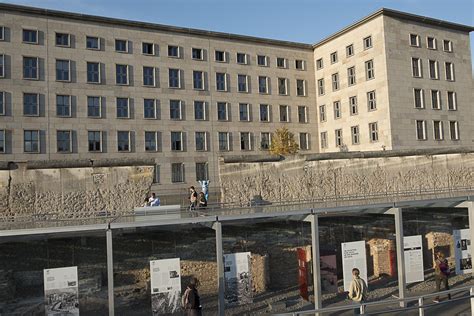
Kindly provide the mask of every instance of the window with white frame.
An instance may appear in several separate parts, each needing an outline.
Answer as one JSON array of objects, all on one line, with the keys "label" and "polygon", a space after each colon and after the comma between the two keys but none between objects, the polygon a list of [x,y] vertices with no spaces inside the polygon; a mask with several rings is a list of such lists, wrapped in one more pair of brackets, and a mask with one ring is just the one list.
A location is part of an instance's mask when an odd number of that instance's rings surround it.
[{"label": "window with white frame", "polygon": [[70,81],[70,60],[61,60],[57,59],[56,62],[56,81],[63,81],[67,82]]},{"label": "window with white frame", "polygon": [[320,78],[322,79],[318,79],[318,95],[324,95],[325,93],[325,91],[324,78]]},{"label": "window with white frame", "polygon": [[373,123],[369,123],[369,136],[370,142],[377,142],[379,138],[378,137],[378,123],[376,122],[371,122]]},{"label": "window with white frame", "polygon": [[4,116],[6,113],[6,93],[4,91],[0,91],[0,116]]},{"label": "window with white frame", "polygon": [[91,152],[102,152],[102,132],[100,131],[88,131],[88,151]]},{"label": "window with white frame", "polygon": [[260,104],[260,121],[263,122],[269,122],[270,120],[270,106],[267,104]]},{"label": "window with white frame", "polygon": [[437,140],[443,140],[444,137],[443,132],[443,123],[442,121],[434,120],[433,123],[434,139]]},{"label": "window with white frame", "polygon": [[364,38],[363,41],[364,50],[368,49],[372,47],[372,37],[370,36],[368,36]]},{"label": "window with white frame", "polygon": [[416,120],[416,139],[419,140],[425,140],[427,139],[426,126],[426,121],[424,120]]},{"label": "window with white frame", "polygon": [[204,60],[204,53],[202,48],[192,48],[192,59],[195,60]]},{"label": "window with white frame", "polygon": [[243,53],[239,53],[239,51],[236,56],[236,60],[238,64],[240,64],[244,65],[248,64],[248,59],[247,54]]},{"label": "window with white frame", "polygon": [[412,58],[412,76],[414,77],[421,78],[422,76],[422,68],[421,59],[419,58]]},{"label": "window with white frame", "polygon": [[328,144],[327,139],[327,132],[321,132],[320,135],[320,142],[321,148],[327,148]]},{"label": "window with white frame", "polygon": [[240,132],[240,149],[244,151],[250,151],[251,149],[251,133],[249,132]]},{"label": "window with white frame", "polygon": [[351,45],[346,46],[346,57],[350,57],[354,55],[354,48],[353,44],[349,44]]},{"label": "window with white frame", "polygon": [[430,79],[439,79],[438,72],[438,62],[434,60],[429,60],[429,73]]},{"label": "window with white frame", "polygon": [[70,39],[70,34],[64,33],[56,33],[55,40],[55,42],[56,46],[63,47],[69,47],[71,46]]},{"label": "window with white frame", "polygon": [[86,36],[86,49],[93,50],[99,50],[101,49],[100,42],[100,38],[95,36]]},{"label": "window with white frame", "polygon": [[447,98],[448,110],[455,111],[453,110],[457,110],[457,104],[456,93],[452,91],[447,91]]},{"label": "window with white frame", "polygon": [[298,70],[306,70],[306,66],[304,65],[306,64],[305,60],[296,59],[295,62],[295,68]]},{"label": "window with white frame", "polygon": [[215,52],[215,61],[218,62],[224,62],[228,61],[226,59],[226,55],[227,55],[225,51],[217,50]]},{"label": "window with white frame", "polygon": [[309,150],[309,134],[307,133],[299,133],[299,149],[302,150]]},{"label": "window with white frame", "polygon": [[264,55],[257,55],[257,65],[262,66],[268,66],[268,57]]},{"label": "window with white frame", "polygon": [[4,41],[5,39],[5,28],[4,26],[0,26],[0,41]]},{"label": "window with white frame", "polygon": [[23,29],[22,35],[23,43],[34,44],[38,44],[38,35],[39,31],[38,30],[28,29]]},{"label": "window with white frame", "polygon": [[296,82],[296,92],[297,96],[306,96],[306,80],[301,79],[297,79]]},{"label": "window with white frame", "polygon": [[351,135],[352,143],[353,145],[357,145],[360,144],[360,137],[359,130],[359,126],[352,126],[351,129]]},{"label": "window with white frame", "polygon": [[25,57],[24,55],[23,60],[23,79],[29,79],[38,80],[39,78],[39,58],[37,57]]},{"label": "window with white frame", "polygon": [[87,96],[87,116],[90,118],[100,118],[101,116],[101,110],[102,98],[99,96]]},{"label": "window with white frame", "polygon": [[410,46],[416,47],[420,47],[420,39],[419,35],[415,34],[410,34]]},{"label": "window with white frame", "polygon": [[5,56],[4,54],[0,54],[0,78],[4,78],[5,76]]},{"label": "window with white frame", "polygon": [[339,74],[337,73],[335,73],[331,75],[332,81],[332,91],[336,91],[339,90]]},{"label": "window with white frame", "polygon": [[320,58],[316,60],[316,66],[317,70],[319,70],[323,68],[324,67],[323,58]]},{"label": "window with white frame", "polygon": [[450,139],[453,140],[459,140],[459,131],[458,122],[456,121],[449,121],[450,133]]},{"label": "window with white frame", "polygon": [[207,133],[202,131],[198,131],[196,132],[195,133],[195,143],[196,151],[207,151]]},{"label": "window with white frame", "polygon": [[441,105],[440,94],[439,90],[431,90],[431,97],[432,109],[440,110],[441,109]]},{"label": "window with white frame", "polygon": [[351,67],[350,66],[347,70],[348,78],[348,86],[351,86],[356,84],[356,77],[355,66]]},{"label": "window with white frame", "polygon": [[319,108],[319,116],[320,122],[325,122],[326,120],[326,105],[320,105]]},{"label": "window with white frame", "polygon": [[101,83],[101,78],[100,63],[98,62],[87,62],[86,71],[87,69],[87,83]]},{"label": "window with white frame", "polygon": [[238,92],[248,92],[248,77],[247,75],[239,74],[238,75]]},{"label": "window with white frame", "polygon": [[170,119],[173,120],[181,120],[182,118],[182,101],[180,100],[170,100],[170,108],[169,106],[170,112]]},{"label": "window with white frame", "polygon": [[308,108],[305,106],[298,106],[298,122],[301,123],[307,123],[308,121],[308,117],[307,112]]},{"label": "window with white frame", "polygon": [[331,64],[333,64],[337,62],[338,61],[338,57],[337,52],[334,52],[330,54],[330,58]]},{"label": "window with white frame", "polygon": [[227,91],[227,74],[225,73],[216,72],[216,90],[219,91]]},{"label": "window with white frame", "polygon": [[341,112],[341,105],[340,101],[335,101],[334,103],[333,101],[334,118],[334,119],[338,119],[341,118],[342,113]]},{"label": "window with white frame", "polygon": [[157,117],[157,104],[156,99],[149,99],[145,98],[144,101],[144,118],[147,119],[156,119]]},{"label": "window with white frame", "polygon": [[71,96],[69,95],[56,95],[56,115],[59,117],[70,117],[71,115]]},{"label": "window with white frame", "polygon": [[118,39],[116,39],[115,42],[115,51],[118,52],[124,53],[128,53],[128,40]]},{"label": "window with white frame", "polygon": [[287,62],[286,58],[278,57],[277,56],[276,62],[277,68],[287,68]]},{"label": "window with white frame", "polygon": [[23,112],[24,116],[39,116],[39,112],[40,108],[39,103],[39,94],[33,93],[24,93],[23,96]]},{"label": "window with white frame", "polygon": [[153,183],[157,183],[157,184],[161,183],[161,172],[160,165],[155,163],[154,168]]},{"label": "window with white frame", "polygon": [[414,107],[418,109],[422,109],[425,107],[424,102],[424,93],[423,89],[415,88],[413,89],[414,93]]},{"label": "window with white frame", "polygon": [[452,52],[453,50],[453,48],[452,41],[448,40],[443,40],[443,50],[446,52]]},{"label": "window with white frame", "polygon": [[218,132],[218,147],[219,151],[228,151],[230,150],[229,143],[230,145],[229,136],[229,132]]},{"label": "window with white frame", "polygon": [[279,95],[287,95],[288,93],[288,79],[286,78],[278,78],[278,91]]},{"label": "window with white frame", "polygon": [[350,111],[350,115],[357,115],[358,113],[358,107],[357,96],[352,96],[350,97],[349,98],[349,103]]},{"label": "window with white frame", "polygon": [[433,50],[437,49],[436,40],[434,37],[427,37],[427,48],[429,49],[433,49]]},{"label": "window with white frame", "polygon": [[171,150],[174,151],[183,151],[183,132],[177,131],[172,131],[170,135],[171,135]]},{"label": "window with white frame", "polygon": [[176,69],[170,68],[169,71],[169,88],[181,88],[181,71],[180,69]]},{"label": "window with white frame", "polygon": [[250,121],[249,104],[247,103],[239,103],[239,120],[242,121]]},{"label": "window with white frame", "polygon": [[335,143],[336,147],[341,147],[343,144],[343,138],[342,129],[336,129],[335,132]]},{"label": "window with white frame", "polygon": [[268,92],[268,77],[264,76],[258,76],[259,92],[259,93],[263,94],[267,94]]},{"label": "window with white frame", "polygon": [[281,105],[280,104],[279,109],[280,122],[289,122],[289,106],[287,105]]},{"label": "window with white frame", "polygon": [[455,76],[454,75],[454,67],[453,63],[449,62],[445,62],[445,66],[446,80],[450,81],[454,81]]},{"label": "window with white frame", "polygon": [[263,150],[269,150],[271,143],[271,134],[268,132],[263,132],[261,133],[260,142],[260,149]]},{"label": "window with white frame", "polygon": [[72,139],[72,132],[69,130],[58,130],[57,133],[56,137],[57,145],[57,152],[60,153],[68,153],[72,152],[72,145],[71,147]]},{"label": "window with white frame", "polygon": [[142,54],[145,55],[150,56],[154,56],[155,54],[155,45],[153,43],[147,42],[142,42]]},{"label": "window with white frame", "polygon": [[129,98],[116,97],[116,117],[119,118],[130,118],[130,102]]},{"label": "window with white frame", "polygon": [[203,101],[194,101],[194,114],[195,120],[206,120],[206,109],[205,102]]},{"label": "window with white frame", "polygon": [[228,109],[228,103],[226,102],[217,102],[217,115],[218,121],[227,121],[229,120]]},{"label": "window with white frame", "polygon": [[171,166],[171,182],[174,183],[183,183],[185,180],[185,167],[184,163],[172,163]]},{"label": "window with white frame", "polygon": [[146,86],[150,87],[154,87],[156,86],[155,75],[155,67],[151,67],[145,66],[143,68],[143,85]]},{"label": "window with white frame", "polygon": [[374,64],[373,60],[370,60],[365,62],[366,78],[366,80],[370,80],[375,78]]},{"label": "window with white frame", "polygon": [[24,152],[27,153],[39,153],[40,151],[40,131],[38,130],[24,130],[24,140],[23,138],[24,144]]},{"label": "window with white frame", "polygon": [[367,99],[368,111],[373,111],[377,109],[376,98],[376,93],[374,89],[373,91],[371,91],[367,92]]},{"label": "window with white frame", "polygon": [[209,179],[208,168],[208,163],[206,162],[198,162],[195,164],[196,176],[196,181],[202,181],[207,180]]},{"label": "window with white frame", "polygon": [[177,58],[181,58],[180,50],[181,50],[179,46],[173,45],[168,45],[168,57]]},{"label": "window with white frame", "polygon": [[127,65],[120,64],[116,64],[116,84],[119,85],[128,85],[129,83],[129,66]]},{"label": "window with white frame", "polygon": [[202,71],[193,71],[193,88],[196,90],[204,90],[204,72]]},{"label": "window with white frame", "polygon": [[130,131],[117,131],[117,151],[120,152],[130,152],[131,150],[131,135]]}]

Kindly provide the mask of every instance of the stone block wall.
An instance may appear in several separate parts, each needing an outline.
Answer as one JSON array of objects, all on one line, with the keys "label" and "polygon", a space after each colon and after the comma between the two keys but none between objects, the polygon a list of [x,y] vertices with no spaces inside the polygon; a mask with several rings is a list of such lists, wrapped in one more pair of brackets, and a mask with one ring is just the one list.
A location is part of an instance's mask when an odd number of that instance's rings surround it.
[{"label": "stone block wall", "polygon": [[370,255],[372,256],[373,266],[373,274],[378,277],[384,275],[394,276],[394,272],[396,268],[396,261],[392,262],[391,259],[393,255],[393,252],[396,252],[395,244],[393,240],[374,238],[368,241],[370,249]]}]

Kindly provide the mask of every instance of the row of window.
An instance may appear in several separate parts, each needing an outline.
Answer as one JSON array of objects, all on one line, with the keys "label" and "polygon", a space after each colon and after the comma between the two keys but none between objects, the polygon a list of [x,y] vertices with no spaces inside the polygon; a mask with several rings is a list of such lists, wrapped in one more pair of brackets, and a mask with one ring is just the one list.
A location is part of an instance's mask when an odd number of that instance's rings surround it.
[{"label": "row of window", "polygon": [[[375,73],[374,64],[373,60],[369,60],[365,62],[365,77],[366,81],[371,80],[375,78]],[[347,85],[352,86],[357,83],[355,66],[347,68]],[[335,73],[331,75],[332,91],[336,91],[340,89],[341,85],[340,84],[340,78],[339,73]],[[325,80],[326,79],[322,78],[317,80],[317,84],[318,94],[320,96],[325,94]]]},{"label": "row of window", "polygon": [[[418,109],[425,109],[425,96],[424,89],[418,88],[413,88],[414,102],[414,107]],[[429,93],[429,97],[431,102],[431,108],[437,110],[442,110],[442,101],[441,94],[440,90],[431,89]],[[451,111],[457,110],[457,101],[456,92],[452,91],[446,91],[446,99],[447,109]]]},{"label": "row of window", "polygon": [[[378,131],[378,122],[373,122],[368,124],[368,131],[369,139],[371,143],[378,142],[379,138]],[[359,145],[361,140],[360,129],[358,125],[350,127],[351,133],[352,145]],[[336,129],[334,132],[335,147],[342,147],[346,145],[343,141],[343,129]],[[328,133],[329,132],[325,131],[320,133],[320,144],[321,148],[328,148]]]},{"label": "row of window", "polygon": [[[410,46],[417,47],[421,47],[421,44],[420,35],[411,33],[409,36],[409,40]],[[427,36],[426,39],[426,47],[429,49],[436,50],[438,49],[437,44],[437,40],[435,37],[431,36]],[[446,39],[442,41],[442,45],[443,51],[448,52],[453,52],[453,44],[451,40],[446,40]]]},{"label": "row of window", "polygon": [[[376,94],[375,90],[366,93],[367,99],[367,111],[373,111],[377,110]],[[348,103],[349,107],[349,111],[350,115],[357,115],[359,112],[358,100],[357,96],[351,96]],[[342,109],[341,102],[342,101],[338,100],[333,102],[333,109],[334,119],[340,119],[342,116]],[[326,105],[319,105],[319,118],[320,122],[327,122],[327,112]]]},{"label": "row of window", "polygon": [[[29,57],[23,56],[23,79],[34,80],[39,80],[40,69],[38,57]],[[94,84],[102,84],[104,80],[102,76],[105,66],[98,62],[86,62],[86,67],[87,83]],[[67,82],[71,82],[73,74],[71,68],[71,60],[56,59],[56,81]],[[117,85],[132,85],[133,72],[132,65],[116,64],[115,67]],[[159,86],[159,71],[157,67],[144,66],[142,74],[143,86],[150,87],[155,87]],[[180,69],[168,68],[168,87],[178,89],[184,88],[184,71]],[[194,70],[192,74],[193,90],[208,90],[208,77],[207,72]],[[226,92],[230,92],[230,74],[223,72],[215,72],[215,79],[216,91]],[[237,92],[250,93],[252,90],[250,76],[243,74],[238,74],[236,80]],[[257,76],[258,88],[258,93],[263,94],[271,94],[271,82],[269,76]],[[278,94],[286,96],[290,95],[289,90],[289,82],[288,78],[277,78]],[[296,79],[295,86],[295,92],[297,96],[306,96],[306,80],[300,79]],[[0,78],[5,76],[5,56],[0,54]]]},{"label": "row of window", "polygon": [[[366,36],[368,37],[363,38],[363,49],[366,50],[372,48],[372,37],[370,36]],[[355,53],[354,44],[349,44],[351,45],[347,45],[345,50],[346,52],[346,57],[348,58],[354,56]],[[331,64],[336,64],[339,60],[337,51],[330,53],[329,59]],[[319,70],[323,68],[324,68],[324,62],[322,57],[316,60],[316,69]]]},{"label": "row of window", "polygon": [[[253,151],[256,143],[259,150],[268,150],[271,144],[272,134],[269,132],[261,132],[259,141],[251,132],[239,132],[239,139],[240,151]],[[69,153],[78,152],[75,145],[77,135],[75,130],[56,130],[56,141],[57,145],[56,149],[58,153]],[[23,149],[25,153],[40,153],[41,149],[41,136],[44,131],[36,130],[24,130],[23,139]],[[88,131],[87,135],[88,152],[107,152],[105,142],[106,132],[102,131]],[[144,152],[162,152],[162,133],[157,131],[145,131],[143,136],[144,138]],[[134,137],[135,133],[131,131],[117,131],[117,152],[134,152]],[[186,151],[186,132],[176,131],[170,132],[170,151]],[[194,133],[195,135],[195,151],[209,151],[209,145],[211,141],[209,133],[204,131],[198,131]],[[232,151],[232,132],[218,132],[217,137],[219,151]],[[299,148],[302,150],[309,150],[309,133],[299,133]],[[6,130],[0,130],[0,153],[6,153]]]},{"label": "row of window", "polygon": [[[55,32],[55,45],[58,47],[64,47],[69,48],[73,47],[72,38],[71,33]],[[23,43],[30,44],[39,44],[39,31],[34,29],[22,29],[22,37]],[[104,40],[96,36],[86,36],[85,41],[85,48],[91,50],[103,50],[103,44]],[[115,51],[121,53],[132,53],[132,42],[126,39],[115,39]],[[159,45],[151,42],[142,42],[142,54],[149,56],[159,56]],[[176,45],[167,45],[167,53],[168,57],[177,58],[184,58],[184,48]],[[194,60],[203,61],[207,60],[207,50],[202,48],[191,47],[191,58]],[[221,50],[214,50],[214,61],[219,62],[230,62],[230,57],[228,52]],[[248,53],[236,52],[236,64],[250,65],[250,58]],[[265,55],[256,55],[256,62],[258,66],[270,67],[270,57]],[[277,57],[275,61],[276,67],[284,69],[289,68],[289,62],[287,58],[281,57]],[[304,60],[298,59],[294,59],[294,66],[296,70],[306,70],[306,65]],[[0,41],[5,40],[5,27],[0,26]]]},{"label": "row of window", "polygon": [[[433,140],[441,141],[445,139],[444,130],[444,122],[439,120],[432,120],[433,128]],[[427,131],[427,120],[416,120],[415,125],[416,123],[416,136],[417,140],[428,140]],[[449,126],[450,140],[460,140],[459,129],[459,125],[457,121],[448,121]]]},{"label": "row of window", "polygon": [[[412,60],[412,76],[416,78],[423,78],[423,72],[422,59],[420,58],[414,57],[410,60]],[[435,60],[428,60],[428,65],[429,79],[438,80],[440,79],[439,62]],[[445,80],[450,81],[454,81],[455,77],[454,64],[451,62],[445,62],[444,65]]]},{"label": "row of window", "polygon": [[[95,96],[87,96],[87,117],[92,118],[101,118],[105,117],[105,97]],[[35,93],[23,93],[23,115],[28,116],[40,116],[40,95]],[[72,97],[69,95],[56,95],[56,116],[61,117],[72,117]],[[127,119],[132,118],[132,109],[133,99],[128,98],[116,97],[116,118],[123,118]],[[143,118],[148,119],[161,119],[160,111],[159,100],[153,99],[143,99]],[[185,120],[184,102],[181,100],[169,100],[169,118],[172,120]],[[194,120],[209,120],[208,102],[202,101],[193,101]],[[231,110],[231,104],[227,102],[217,102],[216,107],[217,121],[232,121]],[[248,103],[238,103],[239,121],[252,121],[252,105]],[[272,122],[272,105],[268,104],[259,104],[259,122]],[[279,105],[279,122],[290,122],[290,106],[286,105]],[[308,106],[297,106],[298,123],[308,123]],[[6,109],[5,92],[0,91],[0,115],[7,115]]]}]

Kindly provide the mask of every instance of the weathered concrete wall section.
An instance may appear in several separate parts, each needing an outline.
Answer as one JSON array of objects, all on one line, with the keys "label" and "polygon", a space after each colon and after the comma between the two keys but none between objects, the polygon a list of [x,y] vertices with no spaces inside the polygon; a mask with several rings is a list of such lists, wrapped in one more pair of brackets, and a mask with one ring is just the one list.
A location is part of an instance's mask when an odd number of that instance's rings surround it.
[{"label": "weathered concrete wall section", "polygon": [[0,219],[30,216],[39,216],[39,218],[83,218],[96,216],[101,212],[106,211],[112,214],[125,213],[142,204],[144,198],[149,191],[153,180],[153,167],[148,166],[94,167],[81,168],[27,169],[20,165],[18,169],[0,171]]},{"label": "weathered concrete wall section", "polygon": [[474,153],[421,156],[343,159],[331,160],[308,161],[302,156],[291,157],[279,162],[237,163],[228,163],[220,162],[221,193],[223,202],[237,202],[246,203],[256,195],[260,195],[265,200],[271,201],[286,200],[304,200],[324,198],[337,198],[347,196],[354,196],[367,197],[371,195],[399,195],[407,191],[430,192],[441,189],[459,191],[474,188]]}]

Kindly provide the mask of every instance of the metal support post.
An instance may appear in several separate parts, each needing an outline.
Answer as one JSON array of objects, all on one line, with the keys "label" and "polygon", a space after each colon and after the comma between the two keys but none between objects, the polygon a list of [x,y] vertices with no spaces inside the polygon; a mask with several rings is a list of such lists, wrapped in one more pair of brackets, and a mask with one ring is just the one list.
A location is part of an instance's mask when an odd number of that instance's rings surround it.
[{"label": "metal support post", "polygon": [[113,262],[113,258],[112,235],[112,231],[109,227],[106,232],[106,239],[107,261],[107,268],[108,300],[109,316],[114,316],[114,281]]},{"label": "metal support post", "polygon": [[224,296],[225,292],[224,275],[224,267],[222,237],[222,225],[220,222],[216,221],[213,226],[216,236],[216,250],[217,270],[218,292],[218,316],[225,316],[225,301]]},{"label": "metal support post", "polygon": [[471,316],[474,316],[474,296],[473,298],[474,294],[474,287],[471,287],[470,292],[471,300],[470,298],[471,304]]},{"label": "metal support post", "polygon": [[[472,243],[474,239],[474,201],[469,201],[467,202],[468,208],[469,226],[469,230],[471,243],[471,258],[474,258],[474,248],[472,245]],[[470,300],[471,304],[471,315],[474,316],[474,299],[472,296]],[[474,287],[471,287],[470,291],[470,295],[473,296],[474,294]],[[474,268],[472,274],[474,275]]]},{"label": "metal support post", "polygon": [[419,316],[424,316],[424,309],[423,304],[424,306],[424,301],[423,297],[420,297],[418,300],[419,312]]},{"label": "metal support post", "polygon": [[321,287],[320,259],[319,238],[319,226],[318,215],[312,213],[310,216],[311,229],[312,241],[312,251],[313,279],[314,301],[315,309],[319,309],[322,308]]},{"label": "metal support post", "polygon": [[[397,259],[397,263],[399,295],[399,299],[404,299],[406,296],[406,281],[405,276],[404,251],[404,240],[403,223],[402,208],[395,208],[390,211],[394,214],[395,220],[395,227]],[[405,307],[405,302],[401,300],[400,305],[401,307]]]}]

